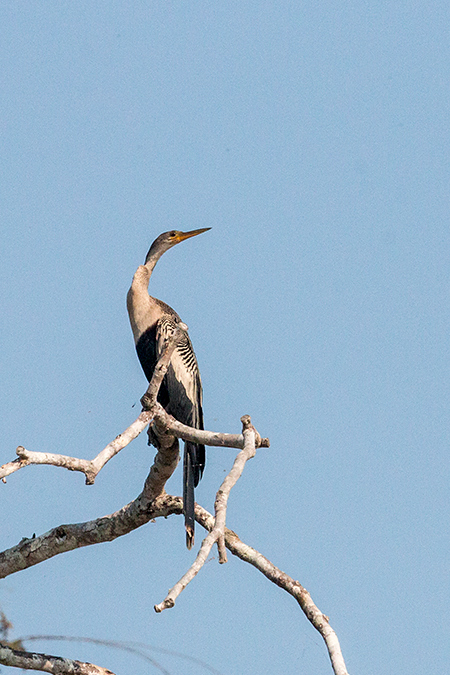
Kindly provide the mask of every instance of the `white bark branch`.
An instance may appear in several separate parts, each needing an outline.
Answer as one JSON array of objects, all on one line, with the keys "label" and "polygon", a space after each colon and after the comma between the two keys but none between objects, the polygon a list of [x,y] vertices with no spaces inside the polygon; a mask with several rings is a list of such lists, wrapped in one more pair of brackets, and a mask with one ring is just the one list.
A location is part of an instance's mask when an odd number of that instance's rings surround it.
[{"label": "white bark branch", "polygon": [[157,364],[147,391],[142,400],[149,403],[149,412],[144,410],[135,421],[124,432],[120,434],[110,443],[92,460],[87,460],[60,454],[27,451],[23,446],[18,446],[16,452],[18,459],[3,465],[0,469],[0,478],[4,483],[6,476],[26,466],[33,464],[44,464],[62,467],[72,471],[84,472],[86,479],[86,484],[90,485],[94,483],[96,476],[106,463],[138,436],[142,431],[152,420],[151,409],[156,405],[156,399],[164,376],[170,363],[170,359],[175,347],[175,341],[178,330],[177,327],[167,340]]},{"label": "white bark branch", "polygon": [[232,468],[216,494],[214,526],[204,540],[194,562],[184,575],[174,586],[163,601],[153,607],[157,613],[174,606],[176,599],[180,594],[199,572],[205,563],[215,542],[217,542],[219,553],[219,563],[227,562],[225,546],[225,534],[226,512],[228,500],[231,490],[242,474],[246,462],[255,456],[255,443],[256,431],[251,424],[251,418],[247,415],[241,418],[243,425],[244,448],[237,456]]},{"label": "white bark branch", "polygon": [[[169,415],[157,401],[152,403],[149,410],[142,411],[136,420],[103,449],[94,459],[90,460],[60,454],[31,451],[26,450],[23,446],[18,446],[16,450],[18,458],[0,466],[0,479],[6,484],[6,477],[22,468],[31,465],[49,465],[61,467],[71,471],[77,471],[85,474],[87,486],[94,484],[96,476],[109,460],[117,454],[139,435],[152,420],[165,430],[166,435],[191,441],[211,447],[244,448],[244,438],[242,434],[229,434],[195,429],[182,424]],[[270,447],[269,438],[261,438],[256,431],[256,447]],[[146,405],[150,405],[146,394],[142,397]]]},{"label": "white bark branch", "polygon": [[92,664],[41,653],[30,652],[14,649],[0,643],[0,663],[4,665],[29,670],[34,670],[41,671],[58,675],[115,675],[109,670]]},{"label": "white bark branch", "polygon": [[181,498],[164,495],[154,500],[148,499],[144,493],[115,513],[93,520],[75,524],[64,524],[54,528],[48,532],[36,537],[24,538],[16,545],[0,553],[0,578],[4,578],[12,574],[40,563],[57,555],[78,548],[95,544],[111,541],[130,532],[157,517],[166,517],[175,513],[182,514],[182,502]]},{"label": "white bark branch", "polygon": [[[232,434],[195,429],[187,426],[179,422],[169,415],[160,404],[156,404],[154,411],[154,418],[160,420],[163,425],[174,435],[185,440],[191,441],[212,447],[224,447],[242,449],[244,446],[244,438],[242,434]],[[257,448],[261,447],[270,448],[270,442],[268,438],[263,438],[256,432],[256,436],[255,443]]]},{"label": "white bark branch", "polygon": [[[226,528],[225,533],[225,542],[228,549],[234,555],[258,569],[268,579],[294,597],[305,614],[307,618],[324,639],[335,675],[348,675],[345,663],[337,636],[335,632],[330,625],[328,617],[320,611],[313,601],[308,591],[298,582],[279,569],[258,551],[241,541],[236,533]],[[196,521],[210,531],[214,527],[214,517],[204,509],[197,505],[196,510]]]},{"label": "white bark branch", "polygon": [[[240,434],[227,434],[194,429],[182,424],[169,415],[157,401],[157,397],[161,384],[170,362],[171,356],[175,348],[175,341],[179,328],[176,328],[166,341],[147,390],[141,400],[144,409],[136,420],[103,449],[97,456],[90,460],[60,454],[30,451],[21,446],[17,446],[16,453],[19,458],[0,466],[0,480],[7,482],[5,477],[26,466],[42,464],[62,467],[68,470],[85,473],[87,485],[93,485],[97,475],[107,462],[117,454],[141,433],[147,425],[154,421],[161,445],[172,452],[170,464],[176,466],[176,458],[178,458],[178,446],[173,439],[180,438],[211,446],[238,448],[244,448],[244,437]],[[256,431],[256,447],[270,447],[268,438],[262,439]]]},{"label": "white bark branch", "polygon": [[[62,525],[41,536],[30,539],[24,539],[18,544],[0,554],[0,579],[11,574],[39,563],[61,553],[85,546],[113,540],[128,533],[155,518],[182,513],[182,498],[164,495],[151,503],[141,494],[138,498],[115,513],[96,520],[78,524]],[[240,540],[236,533],[225,528],[225,544],[229,551],[244,561],[252,565],[274,583],[294,597],[310,622],[322,636],[326,644],[335,675],[348,675],[337,636],[329,623],[328,617],[319,610],[304,587],[278,568],[260,553]],[[215,527],[215,517],[196,503],[195,515],[197,522],[210,531]]]},{"label": "white bark branch", "polygon": [[26,466],[42,464],[62,467],[72,471],[78,471],[84,473],[86,477],[86,484],[93,484],[97,475],[104,465],[139,435],[149,422],[149,413],[142,413],[125,431],[120,434],[111,442],[92,460],[83,459],[60,454],[28,451],[22,446],[17,446],[16,453],[19,458],[0,467],[0,478],[5,482],[5,477]]},{"label": "white bark branch", "polygon": [[[235,533],[225,528],[226,510],[229,494],[241,474],[247,460],[254,455],[256,447],[269,447],[269,439],[262,439],[252,426],[248,415],[241,419],[244,425],[243,434],[226,434],[199,430],[188,427],[173,419],[156,400],[160,385],[167,369],[174,346],[175,332],[168,340],[142,402],[146,408],[135,421],[92,460],[85,460],[63,455],[27,451],[21,446],[16,450],[19,458],[0,467],[0,479],[30,464],[48,464],[86,473],[86,484],[92,484],[101,468],[153,421],[162,442],[141,494],[137,499],[113,514],[80,524],[62,525],[40,536],[22,540],[19,544],[0,554],[0,578],[37,564],[56,555],[80,547],[113,540],[157,517],[182,513],[182,499],[165,494],[164,486],[178,464],[178,437],[209,446],[242,448],[216,496],[214,517],[197,504],[195,510],[196,520],[209,531],[194,563],[181,580],[173,587],[164,601],[155,607],[156,612],[173,606],[177,597],[203,566],[214,543],[218,543],[220,563],[226,561],[225,546],[235,555],[257,568],[271,581],[291,594],[297,601],[308,619],[322,636],[326,644],[335,675],[348,675],[337,637],[326,616],[315,605],[306,589],[275,566],[259,552],[243,543]],[[106,674],[111,672],[99,667],[40,654],[15,653],[8,647],[0,646],[0,662],[8,665],[54,673]],[[18,659],[31,657],[26,666],[24,662],[7,662],[2,659]],[[84,666],[92,670],[81,670]]]},{"label": "white bark branch", "polygon": [[[144,410],[139,416],[125,431],[120,434],[111,442],[92,460],[82,459],[61,454],[30,451],[19,445],[16,450],[19,459],[6,463],[0,467],[0,480],[6,483],[6,477],[25,466],[42,464],[62,467],[72,471],[78,471],[85,474],[87,486],[93,484],[97,475],[105,464],[137,437],[153,419],[166,429],[169,435],[213,447],[244,448],[244,438],[242,434],[229,434],[195,429],[182,424],[169,415],[160,404],[156,402],[152,405],[152,410]],[[257,433],[256,440],[256,447],[270,447],[269,439],[260,437]]]}]

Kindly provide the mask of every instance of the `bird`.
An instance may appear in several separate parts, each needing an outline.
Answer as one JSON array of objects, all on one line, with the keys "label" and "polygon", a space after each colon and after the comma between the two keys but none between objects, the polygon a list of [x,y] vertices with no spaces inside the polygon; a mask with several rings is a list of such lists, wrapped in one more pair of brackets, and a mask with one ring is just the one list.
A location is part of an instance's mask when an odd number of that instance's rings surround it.
[{"label": "bird", "polygon": [[[157,399],[167,412],[180,422],[194,428],[203,430],[202,385],[197,360],[187,331],[178,314],[166,303],[149,295],[148,287],[151,276],[157,262],[164,253],[177,244],[211,229],[202,228],[186,232],[174,230],[163,233],[154,240],[146,256],[144,265],[138,267],[127,295],[127,308],[138,357],[146,378],[150,382],[166,338],[178,327],[175,348],[158,394]],[[205,449],[204,445],[186,441],[184,449],[183,472],[183,509],[185,521],[186,539],[187,549],[191,549],[194,543],[195,518],[194,513],[194,489],[201,479],[205,466]],[[156,439],[149,434],[149,443],[156,444]]]}]

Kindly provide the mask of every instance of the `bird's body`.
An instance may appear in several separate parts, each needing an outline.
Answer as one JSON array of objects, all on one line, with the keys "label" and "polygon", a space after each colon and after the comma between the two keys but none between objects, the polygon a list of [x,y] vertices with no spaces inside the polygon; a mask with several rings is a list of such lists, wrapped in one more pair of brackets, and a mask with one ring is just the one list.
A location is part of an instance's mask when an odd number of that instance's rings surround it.
[{"label": "bird's body", "polygon": [[[147,255],[145,265],[139,266],[134,276],[127,298],[127,307],[139,360],[148,381],[150,381],[163,346],[165,338],[172,334],[173,328],[178,326],[178,337],[171,361],[158,394],[158,400],[168,413],[183,424],[203,430],[202,389],[200,375],[196,358],[188,333],[180,326],[181,320],[177,313],[165,303],[149,295],[148,286],[153,269],[163,253],[177,243],[202,232],[206,229],[185,233],[175,231],[162,234],[155,240]],[[186,441],[185,445],[183,478],[183,497],[187,546],[191,549],[194,539],[194,488],[198,485],[205,466],[205,446]]]}]

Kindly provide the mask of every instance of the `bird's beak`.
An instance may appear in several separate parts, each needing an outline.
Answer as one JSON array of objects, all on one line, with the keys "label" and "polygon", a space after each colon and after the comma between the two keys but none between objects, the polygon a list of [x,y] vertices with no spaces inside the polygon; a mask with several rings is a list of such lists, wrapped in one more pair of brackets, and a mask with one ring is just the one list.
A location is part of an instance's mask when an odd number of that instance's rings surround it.
[{"label": "bird's beak", "polygon": [[211,229],[211,228],[207,227],[209,228],[203,228],[194,230],[187,232],[178,232],[176,236],[177,242],[178,243],[194,236],[198,235]]}]

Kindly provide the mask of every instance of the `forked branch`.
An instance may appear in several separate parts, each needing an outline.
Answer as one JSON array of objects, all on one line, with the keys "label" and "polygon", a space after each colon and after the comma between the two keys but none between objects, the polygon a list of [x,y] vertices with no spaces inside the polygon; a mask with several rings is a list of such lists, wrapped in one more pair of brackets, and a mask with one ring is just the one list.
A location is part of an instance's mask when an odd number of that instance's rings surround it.
[{"label": "forked branch", "polygon": [[[235,533],[225,527],[227,502],[232,488],[241,475],[246,461],[255,455],[255,447],[269,447],[269,439],[262,439],[252,426],[248,416],[243,417],[243,434],[225,434],[193,429],[174,420],[156,400],[159,388],[170,361],[176,332],[167,341],[147,391],[142,400],[145,409],[132,425],[110,443],[91,461],[60,455],[27,451],[21,446],[16,450],[19,458],[0,467],[0,479],[25,466],[32,464],[48,464],[86,473],[86,484],[92,484],[101,468],[153,421],[168,439],[158,451],[141,495],[116,513],[81,524],[62,525],[40,536],[22,540],[18,545],[0,553],[0,579],[62,553],[80,547],[113,540],[156,518],[182,513],[183,506],[180,498],[167,495],[164,490],[165,483],[175,469],[178,459],[178,437],[210,446],[242,448],[216,496],[214,517],[197,504],[195,510],[195,519],[209,531],[194,563],[181,580],[173,587],[164,601],[154,608],[158,611],[173,606],[177,597],[198,572],[206,560],[214,543],[218,544],[220,562],[226,562],[225,547],[238,557],[254,566],[271,581],[292,595],[297,601],[308,619],[325,640],[335,675],[348,675],[337,637],[326,616],[316,606],[307,590],[299,583],[280,570],[255,549],[243,543]],[[78,673],[82,675],[110,675],[110,671],[91,665],[41,654],[18,652],[6,646],[0,646],[0,663],[28,669],[41,670],[52,673]]]},{"label": "forked branch", "polygon": [[176,599],[180,594],[199,572],[205,563],[214,544],[217,543],[219,554],[219,563],[227,562],[225,543],[225,529],[227,504],[230,493],[242,473],[247,460],[255,456],[255,439],[257,432],[251,424],[251,418],[247,415],[241,418],[243,425],[244,448],[237,456],[231,470],[223,482],[216,495],[214,525],[204,540],[194,562],[188,570],[169,592],[165,599],[153,608],[158,613],[174,606]]},{"label": "forked branch", "polygon": [[29,451],[22,446],[17,447],[16,452],[18,459],[9,462],[0,467],[0,479],[5,483],[7,476],[26,466],[42,464],[60,467],[73,471],[85,473],[87,485],[93,485],[97,475],[107,462],[111,459],[139,435],[149,422],[150,414],[143,411],[139,416],[125,431],[120,434],[111,442],[92,460],[83,459],[60,454]]},{"label": "forked branch", "polygon": [[140,414],[137,420],[111,442],[92,460],[87,460],[60,454],[37,452],[31,452],[20,446],[15,450],[19,458],[0,467],[0,478],[5,482],[6,476],[26,466],[33,464],[44,464],[62,467],[72,471],[84,472],[86,479],[86,484],[90,485],[94,483],[96,476],[106,463],[138,436],[142,431],[152,420],[152,409],[156,402],[157,395],[163,379],[169,365],[171,356],[174,350],[176,337],[178,329],[176,328],[166,341],[154,372],[153,376],[146,393],[142,398],[145,410]]},{"label": "forked branch", "polygon": [[[109,541],[125,534],[156,518],[182,513],[182,501],[179,497],[164,495],[151,504],[141,495],[139,497],[116,513],[83,523],[59,526],[44,534],[31,539],[25,539],[15,546],[0,553],[0,579],[51,558],[59,554],[81,547]],[[255,549],[241,541],[237,534],[231,530],[225,528],[224,538],[227,549],[234,555],[255,567],[271,581],[294,597],[309,620],[325,641],[335,675],[348,675],[337,636],[330,625],[328,617],[320,611],[305,588],[299,583],[278,568]],[[209,531],[213,530],[216,518],[197,503],[195,511],[196,521]]]},{"label": "forked branch", "polygon": [[[39,452],[26,450],[23,446],[18,446],[16,450],[18,458],[7,463],[0,467],[0,480],[6,483],[6,477],[25,466],[42,464],[55,466],[84,473],[86,477],[86,485],[93,485],[96,477],[105,464],[137,437],[153,420],[159,429],[163,429],[166,436],[188,440],[213,447],[244,448],[244,437],[240,434],[229,434],[199,430],[187,426],[182,424],[169,415],[157,401],[158,392],[167,369],[174,349],[178,328],[175,328],[171,336],[167,339],[146,392],[141,400],[144,409],[133,423],[104,448],[94,459],[90,460],[54,453]],[[269,440],[256,434],[256,447],[269,447]],[[165,444],[167,448],[174,447],[173,440]],[[181,323],[180,328],[185,326]]]},{"label": "forked branch", "polygon": [[[335,675],[348,675],[345,663],[337,636],[329,621],[329,617],[322,613],[313,601],[308,591],[298,582],[277,567],[257,550],[243,542],[233,530],[225,529],[225,542],[228,549],[232,554],[255,567],[270,581],[289,593],[298,602],[306,617],[324,639]],[[208,511],[197,505],[196,512],[196,521],[210,531],[214,526],[214,518]]]}]

